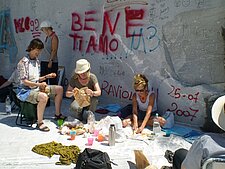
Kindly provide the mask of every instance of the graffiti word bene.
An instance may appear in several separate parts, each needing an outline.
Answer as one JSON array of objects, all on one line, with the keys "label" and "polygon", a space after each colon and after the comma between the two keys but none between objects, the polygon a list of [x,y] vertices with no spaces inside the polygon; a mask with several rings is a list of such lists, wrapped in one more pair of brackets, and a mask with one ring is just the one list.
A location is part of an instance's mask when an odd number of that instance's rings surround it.
[{"label": "graffiti word bene", "polygon": [[[114,34],[117,32],[121,32],[121,30],[118,30],[118,23],[121,18],[121,12],[117,12],[116,14],[111,11],[104,11],[102,30],[101,34],[97,38],[95,33],[89,37],[84,33],[89,31],[93,32],[97,32],[95,25],[97,25],[98,19],[96,18],[97,12],[92,10],[84,12],[84,17],[79,13],[75,12],[72,13],[72,19],[71,30],[74,32],[68,35],[73,39],[73,50],[84,51],[88,53],[92,51],[97,52],[101,52],[107,55],[109,51],[114,52],[118,49],[118,43],[119,45],[118,39],[114,38]],[[125,37],[127,38],[135,36],[143,36],[138,30],[139,33],[135,33],[135,28],[138,28],[144,25],[144,9],[131,9],[127,6],[125,9]],[[85,38],[78,32],[85,34]],[[88,42],[86,47],[84,47],[86,41]],[[85,18],[83,20],[80,18]]]},{"label": "graffiti word bene", "polygon": [[104,80],[101,87],[102,92],[105,92],[107,95],[121,99],[125,99],[132,100],[132,97],[133,93],[125,90],[123,88],[121,85],[116,85],[118,86],[110,84],[108,81]]}]

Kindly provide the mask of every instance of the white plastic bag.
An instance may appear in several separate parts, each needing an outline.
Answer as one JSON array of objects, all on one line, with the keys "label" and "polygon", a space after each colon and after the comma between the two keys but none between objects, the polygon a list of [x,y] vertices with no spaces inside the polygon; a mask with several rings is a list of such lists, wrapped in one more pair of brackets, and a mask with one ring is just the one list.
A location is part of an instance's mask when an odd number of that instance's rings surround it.
[{"label": "white plastic bag", "polygon": [[166,111],[162,117],[166,120],[166,122],[162,127],[162,128],[167,129],[172,128],[174,125],[174,113],[169,111]]}]

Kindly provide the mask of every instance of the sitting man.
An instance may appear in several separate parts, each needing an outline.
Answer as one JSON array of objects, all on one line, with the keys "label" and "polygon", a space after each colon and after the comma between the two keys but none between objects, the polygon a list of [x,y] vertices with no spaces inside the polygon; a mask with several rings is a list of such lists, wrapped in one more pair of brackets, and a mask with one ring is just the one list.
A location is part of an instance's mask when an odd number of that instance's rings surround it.
[{"label": "sitting man", "polygon": [[[202,164],[204,160],[216,154],[225,154],[225,135],[223,134],[210,133],[202,136],[194,142],[189,150],[183,149],[179,149],[175,151],[173,158],[173,169],[201,169]],[[216,124],[218,126],[222,129],[225,130],[225,114],[224,110],[225,100],[225,96],[222,96],[217,99],[214,104],[212,108],[212,116],[213,120]]]},{"label": "sitting man", "polygon": [[1,97],[0,101],[3,102],[5,102],[5,100],[8,94],[9,96],[10,94],[10,90],[12,87],[16,87],[16,84],[18,84],[18,78],[16,78],[17,76],[16,71],[13,71],[13,72],[8,80],[5,81],[0,87],[0,93]]}]

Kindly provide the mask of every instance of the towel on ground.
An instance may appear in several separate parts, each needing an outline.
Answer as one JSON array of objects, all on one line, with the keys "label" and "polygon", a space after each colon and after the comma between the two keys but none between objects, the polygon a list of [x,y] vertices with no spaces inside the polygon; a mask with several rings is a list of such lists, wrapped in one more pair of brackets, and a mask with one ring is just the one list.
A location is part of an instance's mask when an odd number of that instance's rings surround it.
[{"label": "towel on ground", "polygon": [[69,146],[65,146],[60,143],[57,143],[53,141],[49,143],[39,144],[41,145],[35,145],[32,149],[32,151],[38,154],[49,157],[49,158],[53,156],[54,154],[59,155],[60,155],[59,160],[59,162],[56,162],[56,165],[70,165],[72,161],[72,163],[76,164],[78,156],[80,152],[80,148],[74,145]]}]

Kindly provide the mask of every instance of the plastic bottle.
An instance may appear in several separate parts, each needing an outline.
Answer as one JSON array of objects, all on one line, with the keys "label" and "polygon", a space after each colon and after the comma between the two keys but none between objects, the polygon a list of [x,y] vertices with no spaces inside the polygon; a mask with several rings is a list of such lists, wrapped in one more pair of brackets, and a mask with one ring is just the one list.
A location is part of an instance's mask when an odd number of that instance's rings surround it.
[{"label": "plastic bottle", "polygon": [[114,124],[110,124],[109,131],[109,139],[108,140],[109,146],[115,146],[115,141],[116,133],[116,129]]},{"label": "plastic bottle", "polygon": [[9,95],[7,95],[5,102],[5,106],[6,114],[9,115],[11,114],[11,101]]},{"label": "plastic bottle", "polygon": [[88,113],[87,121],[88,127],[90,133],[93,133],[95,128],[94,123],[95,125],[95,116],[93,112],[92,111],[88,111],[85,113]]},{"label": "plastic bottle", "polygon": [[160,124],[158,118],[158,113],[156,113],[156,115],[153,121],[153,132],[156,136],[157,135],[160,133],[161,129]]}]

